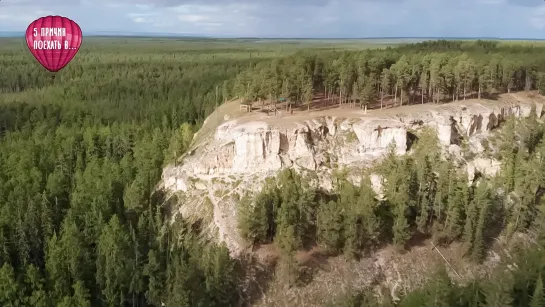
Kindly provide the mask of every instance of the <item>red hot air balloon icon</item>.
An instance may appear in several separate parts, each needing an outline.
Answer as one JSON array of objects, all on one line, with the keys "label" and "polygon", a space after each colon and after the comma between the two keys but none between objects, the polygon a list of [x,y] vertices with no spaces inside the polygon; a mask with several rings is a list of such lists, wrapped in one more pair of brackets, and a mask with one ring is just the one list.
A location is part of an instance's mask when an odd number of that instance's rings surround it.
[{"label": "red hot air balloon icon", "polygon": [[29,50],[42,66],[51,72],[57,72],[63,68],[71,61],[78,51],[81,45],[82,39],[82,32],[78,24],[70,19],[60,16],[46,16],[36,20],[29,25],[26,32],[26,39]]}]

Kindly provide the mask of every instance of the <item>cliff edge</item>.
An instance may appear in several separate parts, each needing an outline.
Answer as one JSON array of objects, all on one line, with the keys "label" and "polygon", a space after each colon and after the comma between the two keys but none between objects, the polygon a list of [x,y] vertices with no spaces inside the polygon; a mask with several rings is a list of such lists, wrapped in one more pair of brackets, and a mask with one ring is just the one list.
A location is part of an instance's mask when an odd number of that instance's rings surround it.
[{"label": "cliff edge", "polygon": [[[446,152],[459,154],[463,142],[469,146],[468,150],[477,154],[474,159],[463,161],[470,177],[477,171],[491,175],[499,170],[499,162],[477,155],[484,150],[481,141],[508,116],[527,117],[534,106],[538,116],[542,116],[544,99],[527,93],[503,94],[496,100],[468,100],[443,104],[422,104],[382,110],[335,109],[320,111],[304,111],[294,114],[267,115],[261,112],[241,113],[238,109],[238,102],[230,102],[223,105],[210,116],[195,137],[192,148],[174,164],[169,165],[164,169],[161,187],[172,195],[177,195],[179,205],[175,212],[192,221],[200,221],[201,228],[208,237],[225,243],[234,257],[248,249],[247,243],[237,234],[237,202],[246,191],[258,191],[266,178],[285,168],[293,168],[313,178],[316,184],[327,190],[332,188],[332,172],[340,168],[355,170],[365,168],[384,155],[389,145],[394,141],[398,155],[408,153],[419,129],[430,127],[437,131],[438,137]],[[380,190],[380,183],[375,179],[374,189]]]}]

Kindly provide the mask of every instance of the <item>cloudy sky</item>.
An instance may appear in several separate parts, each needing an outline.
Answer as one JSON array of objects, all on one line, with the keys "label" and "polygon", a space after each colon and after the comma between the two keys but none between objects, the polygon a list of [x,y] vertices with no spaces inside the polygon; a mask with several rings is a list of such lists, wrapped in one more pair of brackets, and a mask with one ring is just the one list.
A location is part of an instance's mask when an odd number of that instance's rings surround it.
[{"label": "cloudy sky", "polygon": [[41,0],[0,0],[0,31],[23,31],[36,18],[52,14],[65,16],[74,20],[80,25],[84,34],[99,31],[173,33],[218,36],[300,37],[489,37],[526,38],[545,38],[545,1],[541,0],[230,0]]}]

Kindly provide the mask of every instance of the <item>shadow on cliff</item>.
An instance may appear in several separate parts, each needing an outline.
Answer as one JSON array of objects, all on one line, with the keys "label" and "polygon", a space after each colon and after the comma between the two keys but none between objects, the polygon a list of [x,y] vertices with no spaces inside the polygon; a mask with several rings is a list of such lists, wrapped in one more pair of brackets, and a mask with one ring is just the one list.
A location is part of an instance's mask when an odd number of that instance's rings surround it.
[{"label": "shadow on cliff", "polygon": [[499,93],[483,93],[481,99],[493,100],[495,101],[499,99],[500,95]]},{"label": "shadow on cliff", "polygon": [[409,131],[407,131],[406,142],[406,151],[410,151],[412,147],[412,145],[416,143],[418,140],[418,136],[415,134]]}]

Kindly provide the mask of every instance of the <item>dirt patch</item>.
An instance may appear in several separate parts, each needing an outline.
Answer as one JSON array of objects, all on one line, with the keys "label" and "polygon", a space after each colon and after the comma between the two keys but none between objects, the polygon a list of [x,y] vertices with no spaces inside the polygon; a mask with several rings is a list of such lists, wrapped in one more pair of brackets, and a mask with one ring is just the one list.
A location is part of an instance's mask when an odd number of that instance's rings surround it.
[{"label": "dirt patch", "polygon": [[[274,279],[269,285],[269,289],[264,296],[255,306],[323,306],[333,301],[338,295],[354,290],[360,290],[371,287],[385,286],[391,290],[393,295],[400,295],[420,287],[435,270],[442,266],[446,267],[453,281],[464,283],[480,276],[486,275],[500,260],[505,257],[504,246],[498,243],[490,252],[488,259],[481,265],[477,265],[468,260],[465,256],[466,246],[462,243],[456,242],[446,247],[438,247],[439,252],[432,247],[431,240],[427,239],[405,252],[400,252],[395,246],[387,246],[358,261],[348,261],[342,256],[329,256],[317,247],[309,251],[301,251],[297,253],[296,257],[302,268],[303,273],[313,272],[310,281],[304,286],[286,288],[283,282]],[[454,270],[449,267],[441,254],[446,258]]]},{"label": "dirt patch", "polygon": [[258,247],[257,248],[254,252],[254,254],[258,260],[262,263],[266,265],[274,265],[280,256],[281,252],[278,247],[277,247],[273,244],[265,244],[267,245],[262,245]]},{"label": "dirt patch", "polygon": [[467,99],[454,102],[438,103],[415,103],[410,105],[394,106],[393,99],[388,99],[383,102],[383,108],[380,110],[380,102],[373,104],[368,110],[364,110],[356,104],[339,104],[337,99],[327,99],[320,95],[316,96],[311,104],[304,104],[290,109],[286,102],[282,103],[253,102],[251,112],[246,112],[240,109],[240,100],[234,100],[223,104],[208,117],[197,137],[197,141],[208,135],[223,123],[235,119],[240,123],[255,121],[261,121],[276,126],[288,129],[296,127],[295,123],[326,116],[350,119],[366,117],[402,117],[409,113],[429,112],[438,111],[445,108],[464,108],[467,104],[478,103],[485,107],[490,106],[507,105],[515,103],[531,103],[535,101],[544,102],[544,98],[536,96],[535,92],[517,92],[519,93],[500,94],[492,100],[484,99]]},{"label": "dirt patch", "polygon": [[207,117],[201,128],[195,135],[194,140],[194,144],[198,143],[207,137],[211,134],[215,132],[216,128],[223,123],[234,118],[239,118],[244,115],[240,109],[241,100],[237,99],[230,101],[226,102],[221,105]]}]

